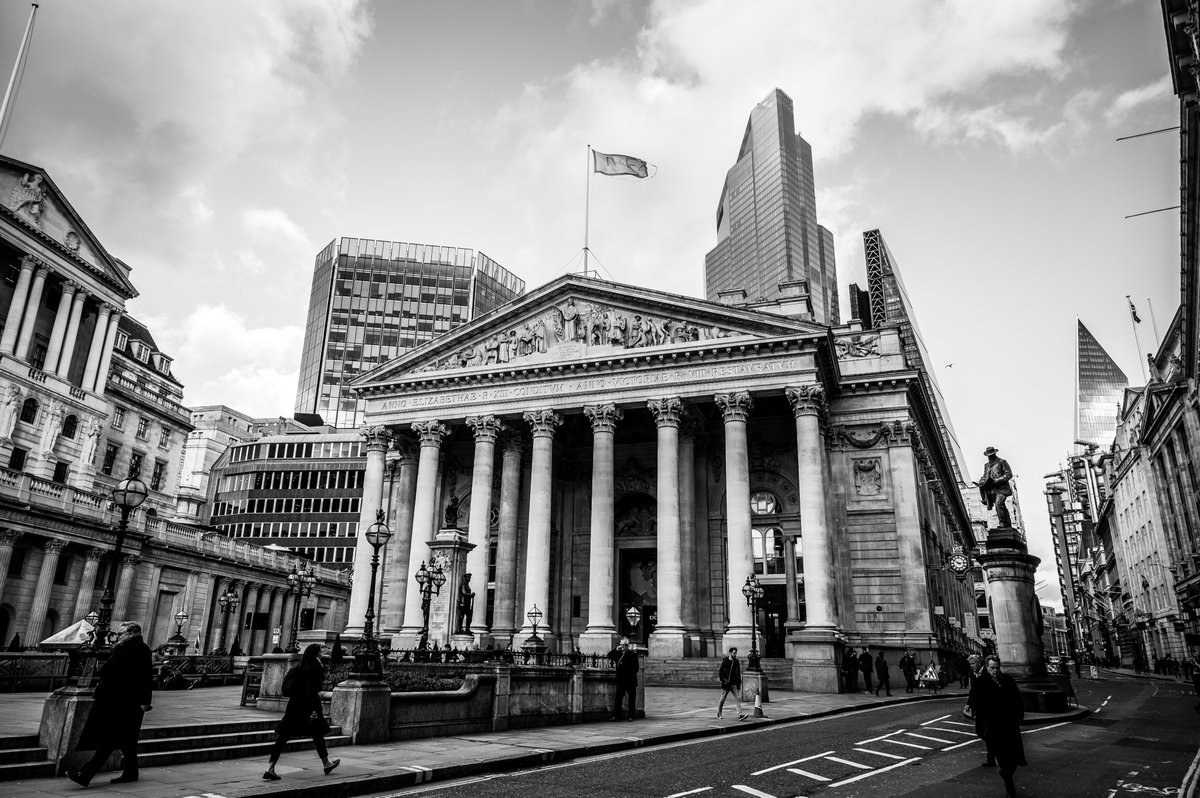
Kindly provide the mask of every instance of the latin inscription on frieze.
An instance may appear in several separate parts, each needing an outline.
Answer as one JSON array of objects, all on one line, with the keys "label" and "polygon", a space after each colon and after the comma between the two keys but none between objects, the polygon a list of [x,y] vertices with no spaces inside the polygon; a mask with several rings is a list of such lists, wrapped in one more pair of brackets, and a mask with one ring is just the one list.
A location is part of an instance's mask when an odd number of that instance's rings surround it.
[{"label": "latin inscription on frieze", "polygon": [[774,361],[760,361],[696,367],[682,370],[633,373],[577,378],[563,377],[554,382],[502,385],[392,398],[384,401],[381,410],[388,411],[497,402],[513,400],[596,393],[607,391],[744,377],[785,373],[801,369],[808,361],[798,358]]}]

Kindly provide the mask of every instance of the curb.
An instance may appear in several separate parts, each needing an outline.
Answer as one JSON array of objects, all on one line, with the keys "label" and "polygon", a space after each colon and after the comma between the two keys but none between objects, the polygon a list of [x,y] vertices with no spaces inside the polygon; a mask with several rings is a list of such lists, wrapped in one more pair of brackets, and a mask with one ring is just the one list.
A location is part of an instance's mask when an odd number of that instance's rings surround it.
[{"label": "curb", "polygon": [[[713,726],[664,734],[642,739],[614,741],[598,745],[577,747],[551,751],[545,750],[470,763],[432,768],[401,767],[400,772],[352,777],[338,782],[323,781],[303,784],[282,786],[278,782],[250,787],[227,794],[232,798],[346,798],[392,789],[399,789],[428,783],[488,774],[497,774],[589,757],[729,734],[743,733],[773,725],[787,724],[914,702],[966,698],[962,694],[912,696],[896,701],[879,701],[829,709],[798,717],[749,719],[745,722],[729,726]],[[1074,712],[1030,721],[1021,725],[1038,725],[1066,718],[1073,719],[1091,713],[1087,708],[1077,708]]]}]

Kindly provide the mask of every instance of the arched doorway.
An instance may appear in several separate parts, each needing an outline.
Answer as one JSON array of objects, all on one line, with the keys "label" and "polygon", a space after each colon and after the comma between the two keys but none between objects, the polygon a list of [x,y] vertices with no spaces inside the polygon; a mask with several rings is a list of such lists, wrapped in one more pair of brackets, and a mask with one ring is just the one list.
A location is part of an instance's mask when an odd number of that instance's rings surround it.
[{"label": "arched doorway", "polygon": [[[654,497],[645,493],[627,493],[614,503],[614,534],[617,544],[617,586],[616,627],[622,634],[643,645],[648,645],[650,635],[657,626],[657,504]],[[637,607],[639,619],[637,624],[630,624],[628,610]]]},{"label": "arched doorway", "polygon": [[[787,566],[785,560],[787,552],[781,502],[773,492],[758,489],[751,494],[752,552],[755,575],[763,589],[763,596],[757,607],[758,615],[755,621],[762,635],[762,655],[766,657],[784,657],[787,632],[785,625],[788,618],[787,607]],[[795,557],[800,621],[804,620],[803,591],[798,587],[802,582],[803,564],[799,540],[797,536]]]}]

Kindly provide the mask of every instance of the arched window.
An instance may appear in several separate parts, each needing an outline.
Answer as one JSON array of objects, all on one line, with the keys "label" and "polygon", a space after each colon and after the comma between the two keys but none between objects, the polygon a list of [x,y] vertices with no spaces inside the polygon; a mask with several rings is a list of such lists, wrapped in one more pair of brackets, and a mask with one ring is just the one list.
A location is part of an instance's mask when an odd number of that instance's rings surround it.
[{"label": "arched window", "polygon": [[33,424],[36,420],[39,408],[39,404],[36,399],[30,397],[25,400],[22,406],[20,421]]},{"label": "arched window", "polygon": [[67,416],[64,421],[61,434],[64,437],[68,439],[74,439],[77,432],[78,424],[78,420],[77,416],[72,414]]},{"label": "arched window", "polygon": [[752,554],[754,562],[754,570],[757,575],[785,574],[784,557],[784,541],[782,529],[778,527],[770,516],[778,515],[782,509],[776,496],[766,491],[756,491],[750,498],[753,528],[752,533]]}]

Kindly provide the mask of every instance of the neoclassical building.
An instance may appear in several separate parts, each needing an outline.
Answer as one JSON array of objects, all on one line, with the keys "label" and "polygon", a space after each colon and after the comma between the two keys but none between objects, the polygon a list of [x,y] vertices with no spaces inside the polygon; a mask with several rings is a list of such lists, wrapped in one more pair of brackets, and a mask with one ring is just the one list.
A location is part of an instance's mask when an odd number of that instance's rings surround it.
[{"label": "neoclassical building", "polygon": [[[733,644],[747,654],[754,624],[764,656],[790,658],[797,689],[837,689],[834,659],[845,644],[946,652],[971,645],[962,631],[976,609],[971,584],[953,578],[944,565],[953,545],[974,546],[972,529],[930,394],[904,352],[899,328],[865,329],[862,320],[835,329],[803,320],[808,304],[803,285],[785,285],[769,313],[568,274],[360,378],[353,384],[366,402],[367,457],[360,531],[382,510],[394,534],[384,566],[381,625],[399,647],[415,643],[423,622],[417,571],[431,556],[429,544],[446,527],[460,527],[471,545],[465,567],[476,595],[469,633],[479,646],[521,645],[534,633],[528,615],[535,605],[542,614],[537,634],[558,650],[608,651],[622,633],[646,643],[651,658],[712,657]],[[347,632],[360,632],[367,604],[371,548],[359,534]],[[765,589],[754,616],[741,590],[752,574]],[[398,461],[395,479],[384,480],[389,460]]]}]

